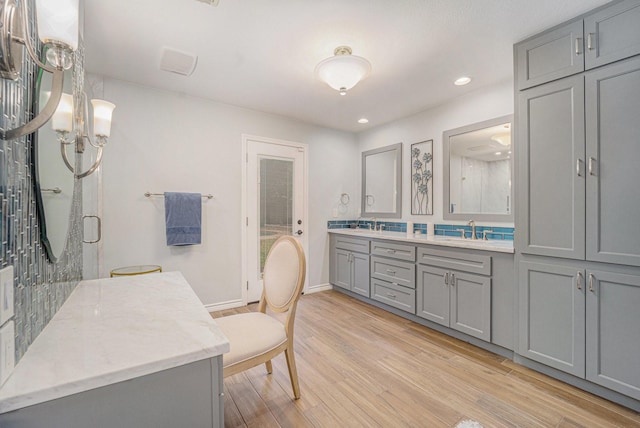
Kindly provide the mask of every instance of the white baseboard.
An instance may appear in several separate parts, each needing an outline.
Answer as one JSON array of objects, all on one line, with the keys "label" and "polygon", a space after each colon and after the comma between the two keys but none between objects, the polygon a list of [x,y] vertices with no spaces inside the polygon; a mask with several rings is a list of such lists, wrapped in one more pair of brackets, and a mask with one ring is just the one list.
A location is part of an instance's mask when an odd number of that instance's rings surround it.
[{"label": "white baseboard", "polygon": [[310,294],[323,291],[332,290],[333,288],[331,284],[329,283],[325,283],[327,284],[321,284],[314,286],[310,286],[306,292],[304,293],[306,294]]},{"label": "white baseboard", "polygon": [[218,303],[213,304],[205,305],[205,309],[209,312],[213,312],[227,309],[231,309],[239,307],[246,306],[241,299],[240,300],[236,300]]}]

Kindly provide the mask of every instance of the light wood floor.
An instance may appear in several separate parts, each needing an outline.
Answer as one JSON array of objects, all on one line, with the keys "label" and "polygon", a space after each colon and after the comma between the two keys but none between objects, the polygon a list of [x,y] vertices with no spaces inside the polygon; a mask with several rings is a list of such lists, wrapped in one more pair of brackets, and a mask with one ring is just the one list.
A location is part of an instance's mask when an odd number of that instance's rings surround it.
[{"label": "light wood floor", "polygon": [[[273,360],[274,373],[268,376],[263,365],[225,379],[225,427],[454,427],[460,420],[473,419],[488,427],[640,427],[640,414],[602,399],[520,366],[503,358],[368,305],[332,290],[301,297],[295,327],[295,351],[301,387],[301,400],[293,401],[284,354]],[[252,307],[212,313],[213,318],[256,309]]]}]

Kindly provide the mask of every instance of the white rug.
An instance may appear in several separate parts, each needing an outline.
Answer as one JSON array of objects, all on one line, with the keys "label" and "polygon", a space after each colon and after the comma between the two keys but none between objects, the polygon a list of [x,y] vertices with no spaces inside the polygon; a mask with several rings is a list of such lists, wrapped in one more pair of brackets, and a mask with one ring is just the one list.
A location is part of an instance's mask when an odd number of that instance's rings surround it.
[{"label": "white rug", "polygon": [[463,420],[457,424],[455,428],[483,428],[483,426],[478,422],[471,420]]}]

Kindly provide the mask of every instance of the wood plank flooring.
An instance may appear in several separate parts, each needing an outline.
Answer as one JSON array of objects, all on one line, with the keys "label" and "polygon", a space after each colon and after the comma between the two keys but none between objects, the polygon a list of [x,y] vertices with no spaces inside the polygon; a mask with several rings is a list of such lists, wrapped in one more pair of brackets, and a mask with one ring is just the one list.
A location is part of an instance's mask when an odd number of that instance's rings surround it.
[{"label": "wood plank flooring", "polygon": [[[640,427],[640,414],[518,365],[508,360],[389,313],[334,291],[327,291],[304,296],[300,299],[295,324],[295,350],[302,397],[294,402],[284,356],[280,355],[273,360],[274,373],[268,376],[263,365],[225,379],[225,427],[453,427],[465,418],[477,421],[487,427]],[[256,309],[254,304],[248,307],[212,313],[213,318]]]}]

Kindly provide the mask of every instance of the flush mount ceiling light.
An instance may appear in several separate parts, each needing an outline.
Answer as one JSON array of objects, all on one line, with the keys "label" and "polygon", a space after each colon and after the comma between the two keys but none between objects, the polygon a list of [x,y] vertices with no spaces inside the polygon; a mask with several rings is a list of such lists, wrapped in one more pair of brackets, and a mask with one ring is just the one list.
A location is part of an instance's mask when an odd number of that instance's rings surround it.
[{"label": "flush mount ceiling light", "polygon": [[354,87],[359,82],[368,76],[371,70],[371,64],[364,58],[358,56],[352,55],[352,49],[347,46],[339,46],[334,51],[334,56],[326,59],[322,61],[316,66],[315,73],[318,78],[326,83],[335,90],[339,91],[341,95],[345,95],[347,91]]},{"label": "flush mount ceiling light", "polygon": [[471,78],[466,76],[462,76],[454,81],[454,84],[457,86],[461,86],[469,84],[471,82]]}]

